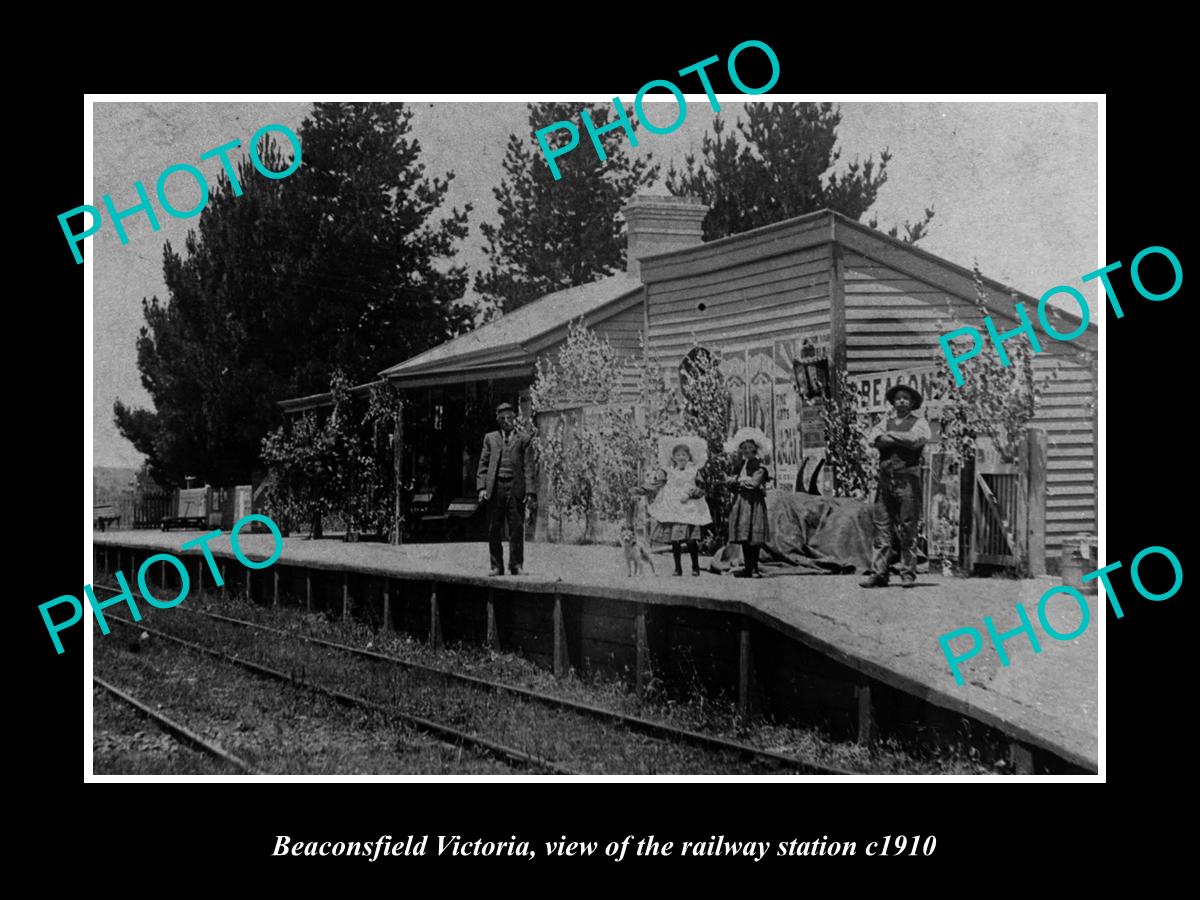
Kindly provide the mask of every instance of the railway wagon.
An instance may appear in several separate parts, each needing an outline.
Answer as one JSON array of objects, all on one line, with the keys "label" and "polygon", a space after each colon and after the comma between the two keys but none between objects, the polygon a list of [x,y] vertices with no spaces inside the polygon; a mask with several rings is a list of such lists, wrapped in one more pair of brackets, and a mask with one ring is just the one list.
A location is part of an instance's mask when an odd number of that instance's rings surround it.
[{"label": "railway wagon", "polygon": [[[215,487],[207,485],[202,487],[171,490],[166,512],[156,524],[164,531],[173,528],[188,528],[193,529],[216,528],[229,530],[235,522],[251,512],[252,489],[250,485],[241,485],[226,487]],[[147,522],[144,527],[154,527],[155,523]]]}]

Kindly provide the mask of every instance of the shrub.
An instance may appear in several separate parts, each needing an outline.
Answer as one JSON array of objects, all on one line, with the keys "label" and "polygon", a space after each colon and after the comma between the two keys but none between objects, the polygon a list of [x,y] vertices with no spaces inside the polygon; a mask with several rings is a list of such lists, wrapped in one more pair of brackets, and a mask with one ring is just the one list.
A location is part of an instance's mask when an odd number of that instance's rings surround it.
[{"label": "shrub", "polygon": [[877,454],[865,439],[870,424],[861,408],[858,383],[849,378],[844,367],[836,373],[842,387],[840,399],[827,399],[821,407],[821,417],[826,436],[825,458],[833,473],[835,495],[862,499],[871,499],[876,482]]},{"label": "shrub", "polygon": [[559,411],[563,415],[539,429],[534,436],[535,449],[550,492],[545,502],[552,517],[579,519],[584,525],[584,541],[591,540],[594,520],[632,522],[638,491],[647,463],[653,458],[657,437],[679,427],[672,422],[673,396],[656,361],[643,351],[640,362],[638,396],[635,403],[621,396],[619,387],[629,366],[638,365],[638,360],[623,360],[608,341],[587,328],[581,319],[571,324],[566,340],[553,357],[540,357],[531,394],[533,413]]},{"label": "shrub", "polygon": [[[951,385],[943,402],[940,417],[944,447],[948,455],[957,460],[974,453],[976,439],[983,436],[991,438],[1002,457],[1011,461],[1016,459],[1041,398],[1044,385],[1035,378],[1032,347],[1026,342],[1018,340],[1005,345],[1011,364],[1005,367],[996,353],[983,352],[972,360],[970,371],[961,386],[956,386],[944,354],[938,355],[939,377]],[[982,317],[991,315],[980,269],[976,263],[973,269],[976,305]],[[1056,374],[1052,372],[1047,376],[1052,381]],[[941,322],[940,330],[949,330]]]}]

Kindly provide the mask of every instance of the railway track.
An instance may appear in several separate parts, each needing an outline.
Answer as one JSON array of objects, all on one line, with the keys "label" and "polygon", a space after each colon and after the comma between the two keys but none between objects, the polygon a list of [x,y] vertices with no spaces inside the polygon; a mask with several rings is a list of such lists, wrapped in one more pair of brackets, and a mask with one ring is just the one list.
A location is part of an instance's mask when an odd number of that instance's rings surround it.
[{"label": "railway track", "polygon": [[153,721],[157,726],[174,737],[210,756],[226,763],[246,774],[261,774],[246,762],[214,742],[207,741],[204,738],[138,700],[131,695],[93,674],[93,683],[115,698]]},{"label": "railway track", "polygon": [[359,657],[437,676],[474,687],[520,697],[545,705],[620,724],[632,731],[689,744],[711,750],[738,754],[745,758],[757,760],[777,766],[801,770],[811,774],[853,774],[849,771],[819,765],[807,760],[750,746],[746,744],[587,704],[561,698],[528,689],[420,663],[373,651],[319,638],[291,633],[281,629],[202,610],[184,610],[191,614],[335,650]]},{"label": "railway track", "polygon": [[368,699],[327,687],[292,673],[283,672],[206,645],[186,640],[137,622],[111,614],[106,617],[111,621],[133,629],[140,629],[150,635],[199,653],[213,657],[237,666],[256,675],[307,689],[346,705],[380,714],[389,721],[400,722],[448,742],[455,747],[466,746],[517,766],[541,768],[555,774],[568,775],[581,774],[571,769],[491,740],[456,729],[451,726],[376,703]]},{"label": "railway track", "polygon": [[[206,611],[177,607],[191,615],[325,649],[347,656],[423,674],[478,691],[505,695],[565,713],[618,726],[625,730],[665,743],[698,747],[711,753],[738,757],[755,767],[774,771],[787,770],[805,774],[851,775],[851,771],[821,764],[805,759],[603,708],[488,679],[470,675],[316,637],[297,634],[262,624]],[[414,717],[374,702],[310,684],[317,691],[345,702],[351,702],[387,714],[412,718],[414,726],[441,729],[467,740],[490,742],[425,717]],[[581,774],[543,759],[498,744],[497,752],[517,753],[510,761],[547,768],[560,774]],[[220,651],[165,634],[169,639],[211,654],[226,655]],[[292,676],[270,670],[273,677],[294,681]],[[238,665],[260,666],[246,660],[238,660]],[[97,585],[115,593],[116,589]]]}]

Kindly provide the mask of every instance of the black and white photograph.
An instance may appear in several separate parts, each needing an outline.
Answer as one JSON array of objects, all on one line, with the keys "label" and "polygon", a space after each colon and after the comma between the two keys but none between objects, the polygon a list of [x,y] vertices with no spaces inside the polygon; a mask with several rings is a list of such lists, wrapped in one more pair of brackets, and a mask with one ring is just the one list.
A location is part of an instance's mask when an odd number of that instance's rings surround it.
[{"label": "black and white photograph", "polygon": [[[696,91],[621,94],[620,101],[347,95],[324,99],[91,97],[91,199],[61,221],[63,257],[86,266],[91,327],[91,583],[77,600],[43,608],[47,645],[84,629],[91,688],[86,714],[92,780],[221,780],[404,776],[473,780],[733,776],[794,780],[1012,780],[1102,776],[1102,565],[1102,319],[1103,96],[826,99]],[[1132,265],[1148,291],[1166,295],[1177,259],[1155,251]]]}]

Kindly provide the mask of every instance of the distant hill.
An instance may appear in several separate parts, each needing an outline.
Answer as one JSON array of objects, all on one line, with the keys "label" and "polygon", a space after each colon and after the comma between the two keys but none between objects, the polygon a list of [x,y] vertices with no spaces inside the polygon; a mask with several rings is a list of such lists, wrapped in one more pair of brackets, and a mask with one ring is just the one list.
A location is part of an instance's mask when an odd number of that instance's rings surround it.
[{"label": "distant hill", "polygon": [[133,468],[101,466],[93,466],[93,503],[98,504],[112,502],[118,498],[122,492],[128,489],[135,478],[137,469]]}]

